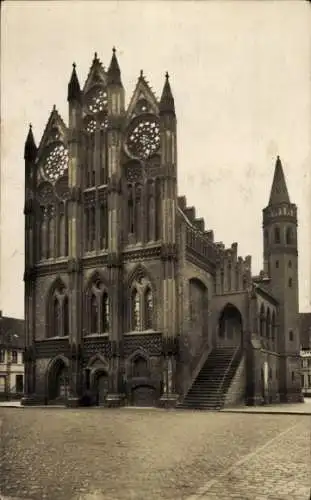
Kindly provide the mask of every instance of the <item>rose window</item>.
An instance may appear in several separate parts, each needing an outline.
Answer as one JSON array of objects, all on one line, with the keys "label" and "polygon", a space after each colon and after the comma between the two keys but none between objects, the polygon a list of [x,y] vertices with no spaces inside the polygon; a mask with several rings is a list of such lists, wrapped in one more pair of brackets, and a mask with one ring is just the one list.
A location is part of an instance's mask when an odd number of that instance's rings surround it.
[{"label": "rose window", "polygon": [[148,158],[158,150],[160,146],[160,131],[159,126],[156,120],[150,118],[140,121],[132,130],[128,136],[127,144],[130,154],[136,157],[144,160]]},{"label": "rose window", "polygon": [[91,97],[88,106],[89,110],[93,113],[97,113],[104,110],[107,106],[108,101],[107,98],[107,92],[102,89],[100,89]]},{"label": "rose window", "polygon": [[64,174],[68,167],[68,151],[63,144],[55,146],[46,159],[46,163],[44,167],[44,173],[47,178],[52,181],[55,181]]}]

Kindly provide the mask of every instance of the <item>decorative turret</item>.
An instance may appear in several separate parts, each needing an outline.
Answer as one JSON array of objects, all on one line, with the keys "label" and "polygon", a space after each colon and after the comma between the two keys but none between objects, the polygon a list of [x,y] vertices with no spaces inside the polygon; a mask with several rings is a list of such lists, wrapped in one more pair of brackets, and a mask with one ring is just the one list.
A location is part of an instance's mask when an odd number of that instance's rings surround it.
[{"label": "decorative turret", "polygon": [[174,99],[172,94],[171,87],[169,81],[169,75],[167,71],[166,73],[165,78],[165,83],[163,89],[161,98],[159,106],[160,115],[167,114],[171,114],[175,117],[175,108]]},{"label": "decorative turret", "polygon": [[36,146],[34,138],[32,129],[32,125],[30,123],[28,133],[24,149],[24,157],[25,161],[31,162],[35,161],[37,153],[37,146]]},{"label": "decorative turret", "polygon": [[76,65],[77,64],[73,63],[73,68],[70,81],[68,85],[68,102],[73,101],[75,100],[80,102],[81,98],[81,91],[79,82],[76,71]]}]

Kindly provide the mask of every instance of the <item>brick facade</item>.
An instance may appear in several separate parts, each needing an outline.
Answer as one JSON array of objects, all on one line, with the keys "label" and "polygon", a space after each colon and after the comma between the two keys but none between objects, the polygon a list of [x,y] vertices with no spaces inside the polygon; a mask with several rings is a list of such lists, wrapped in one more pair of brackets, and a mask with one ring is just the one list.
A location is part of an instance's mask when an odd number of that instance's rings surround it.
[{"label": "brick facade", "polygon": [[[297,282],[296,208],[287,199],[271,199],[264,215],[265,269],[259,277],[252,277],[250,256],[240,258],[235,242],[229,249],[214,241],[213,231],[204,229],[204,220],[196,217],[194,206],[188,208],[186,198],[177,196],[177,139],[174,101],[167,74],[160,102],[156,99],[142,72],[128,107],[124,103],[124,90],[115,50],[107,72],[95,55],[84,89],[80,88],[75,67],[68,87],[69,122],[67,127],[54,106],[38,149],[30,129],[25,148],[25,223],[26,391],[24,403],[62,399],[71,405],[77,404],[88,391],[107,404],[173,404],[188,391],[202,358],[218,345],[241,345],[244,359],[234,386],[240,400],[247,400],[250,404],[277,401],[282,393],[283,399],[299,399],[300,389],[296,375],[299,348]],[[279,244],[273,244],[275,227],[279,228],[285,239]],[[283,180],[278,159],[273,186]],[[271,269],[277,259],[281,270],[276,273]],[[290,330],[295,340],[284,341]],[[292,240],[287,241],[287,226]],[[288,272],[289,254],[292,266]],[[291,290],[286,289],[291,278]]]}]

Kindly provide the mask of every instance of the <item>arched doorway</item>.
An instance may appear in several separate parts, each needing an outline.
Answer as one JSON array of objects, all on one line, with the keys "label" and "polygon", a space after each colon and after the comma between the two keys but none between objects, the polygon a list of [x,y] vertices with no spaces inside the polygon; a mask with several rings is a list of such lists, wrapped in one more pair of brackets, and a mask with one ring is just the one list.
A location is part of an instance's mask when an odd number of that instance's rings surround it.
[{"label": "arched doorway", "polygon": [[147,385],[138,385],[132,389],[131,400],[133,406],[148,407],[152,407],[156,406],[156,391],[154,387]]},{"label": "arched doorway", "polygon": [[52,365],[48,371],[48,383],[47,398],[49,402],[65,402],[69,395],[69,377],[68,362],[62,358],[57,358],[52,364]]},{"label": "arched doorway", "polygon": [[242,317],[240,311],[232,304],[227,304],[222,311],[219,317],[218,331],[218,335],[217,344],[224,346],[239,346],[242,342]]},{"label": "arched doorway", "polygon": [[108,393],[108,375],[106,371],[102,369],[99,369],[95,371],[93,381],[93,389],[95,396],[96,404],[99,406],[104,406],[106,402],[106,400]]}]

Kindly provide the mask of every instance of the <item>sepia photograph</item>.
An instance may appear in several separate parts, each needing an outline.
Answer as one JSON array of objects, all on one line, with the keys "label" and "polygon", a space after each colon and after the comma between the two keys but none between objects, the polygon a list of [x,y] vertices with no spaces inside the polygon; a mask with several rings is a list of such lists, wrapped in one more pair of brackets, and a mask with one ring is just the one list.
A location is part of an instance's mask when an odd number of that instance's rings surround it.
[{"label": "sepia photograph", "polygon": [[0,500],[311,500],[310,418],[311,414],[311,3],[306,1],[180,0],[5,0],[1,2],[1,58],[0,339]]}]

